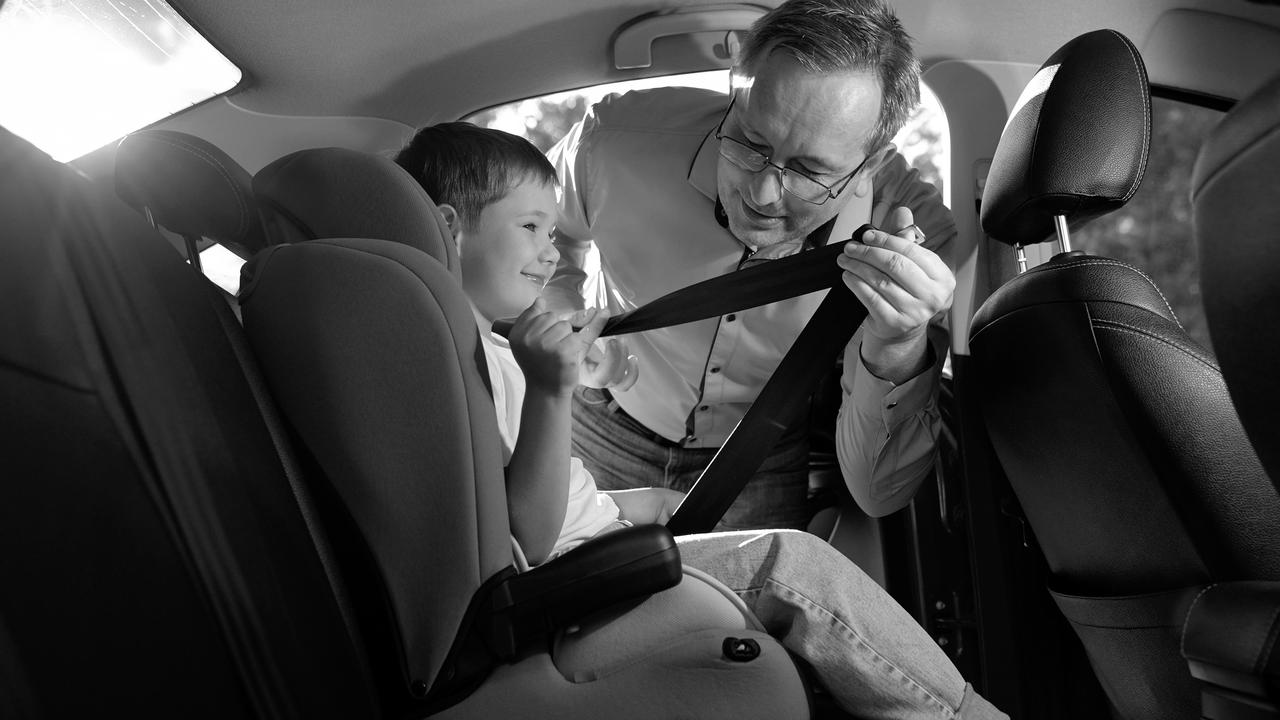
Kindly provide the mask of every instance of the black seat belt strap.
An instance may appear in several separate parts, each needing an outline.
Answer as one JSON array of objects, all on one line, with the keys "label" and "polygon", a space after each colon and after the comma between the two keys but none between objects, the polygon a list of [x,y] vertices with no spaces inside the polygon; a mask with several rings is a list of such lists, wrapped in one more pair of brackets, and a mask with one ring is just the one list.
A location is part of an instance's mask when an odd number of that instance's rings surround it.
[{"label": "black seat belt strap", "polygon": [[[842,285],[842,271],[835,261],[847,243],[858,239],[873,226],[863,225],[847,240],[732,272],[675,291],[635,309],[608,319],[600,336],[638,332],[714,317],[821,290],[832,289],[793,344],[744,417],[740,421],[667,524],[674,534],[706,532],[713,528],[807,402],[810,395],[867,314],[860,302]],[[506,335],[512,323],[498,322],[493,331]]]}]

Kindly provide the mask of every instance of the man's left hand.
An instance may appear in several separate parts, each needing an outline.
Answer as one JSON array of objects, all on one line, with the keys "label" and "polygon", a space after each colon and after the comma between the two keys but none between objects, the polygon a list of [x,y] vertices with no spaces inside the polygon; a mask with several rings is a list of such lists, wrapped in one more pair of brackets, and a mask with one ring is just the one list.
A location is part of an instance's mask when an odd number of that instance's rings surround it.
[{"label": "man's left hand", "polygon": [[874,230],[863,235],[862,242],[848,243],[837,262],[843,270],[843,281],[867,309],[862,352],[863,363],[877,376],[896,383],[909,379],[924,369],[928,363],[926,329],[932,317],[951,307],[956,277],[938,255],[919,244],[924,239],[913,223],[911,210],[899,207],[888,215],[887,227],[898,228],[895,234]]}]

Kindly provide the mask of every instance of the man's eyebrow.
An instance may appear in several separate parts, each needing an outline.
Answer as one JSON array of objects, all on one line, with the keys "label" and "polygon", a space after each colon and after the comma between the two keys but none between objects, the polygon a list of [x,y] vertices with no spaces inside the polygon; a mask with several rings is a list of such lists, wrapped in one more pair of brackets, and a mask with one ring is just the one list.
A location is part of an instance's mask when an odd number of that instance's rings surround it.
[{"label": "man's eyebrow", "polygon": [[[838,168],[834,168],[824,160],[814,156],[798,156],[789,159],[793,162],[798,162],[806,167],[806,169],[814,174],[826,175],[830,174],[834,174],[838,172]],[[757,134],[741,117],[737,120],[739,128],[751,144],[755,144],[767,146],[767,143],[757,143],[751,140],[747,137],[748,133]]]}]

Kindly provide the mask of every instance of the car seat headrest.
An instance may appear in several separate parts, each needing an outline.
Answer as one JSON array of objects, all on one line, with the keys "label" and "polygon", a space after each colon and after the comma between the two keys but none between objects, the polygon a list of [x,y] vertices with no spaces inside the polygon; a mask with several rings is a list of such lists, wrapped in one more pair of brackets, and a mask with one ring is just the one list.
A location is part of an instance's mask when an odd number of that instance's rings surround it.
[{"label": "car seat headrest", "polygon": [[299,151],[280,158],[261,170],[253,179],[253,188],[262,206],[273,244],[325,238],[368,238],[398,242],[425,252],[456,273],[458,267],[456,250],[448,226],[433,201],[409,173],[386,157],[340,148],[318,148]]},{"label": "car seat headrest", "polygon": [[1145,68],[1136,47],[1124,36],[1112,30],[1097,30],[1072,39],[1045,62],[1019,98],[1004,129],[985,184],[981,212],[982,227],[989,236],[1007,244],[1031,245],[1054,237],[1054,216],[1065,216],[1069,227],[1075,227],[1124,205],[1138,189],[1147,164],[1151,128],[1149,87]]},{"label": "car seat headrest", "polygon": [[1225,380],[1243,426],[1273,482],[1280,482],[1280,416],[1275,411],[1280,393],[1280,287],[1280,177],[1275,169],[1280,165],[1280,77],[1276,77],[1235,107],[1210,133],[1202,145],[1193,172],[1191,190],[1193,227],[1199,252],[1202,294],[1211,338]]},{"label": "car seat headrest", "polygon": [[128,204],[141,212],[147,212],[157,225],[182,236],[210,238],[246,259],[266,245],[265,235],[252,188],[250,174],[223,151],[199,137],[171,130],[147,129],[126,136],[117,147],[115,170],[116,193]]}]

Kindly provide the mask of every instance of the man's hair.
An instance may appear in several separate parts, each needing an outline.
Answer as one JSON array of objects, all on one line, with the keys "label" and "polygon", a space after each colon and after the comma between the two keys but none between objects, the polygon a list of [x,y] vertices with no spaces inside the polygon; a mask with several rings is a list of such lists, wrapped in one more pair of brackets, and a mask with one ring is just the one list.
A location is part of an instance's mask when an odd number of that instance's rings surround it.
[{"label": "man's hair", "polygon": [[486,206],[503,198],[517,185],[528,179],[559,186],[555,169],[543,154],[527,140],[503,131],[478,127],[467,122],[448,122],[422,128],[395,158],[395,162],[408,171],[422,186],[434,202],[451,204],[458,212],[464,226],[473,226]]},{"label": "man's hair", "polygon": [[792,55],[806,71],[818,74],[844,70],[871,70],[880,80],[882,99],[878,121],[865,147],[869,153],[887,144],[904,124],[919,101],[919,64],[912,48],[911,39],[892,10],[878,0],[788,0],[754,22],[744,43],[734,70],[735,74],[753,78],[764,59],[772,52],[782,50]]}]

